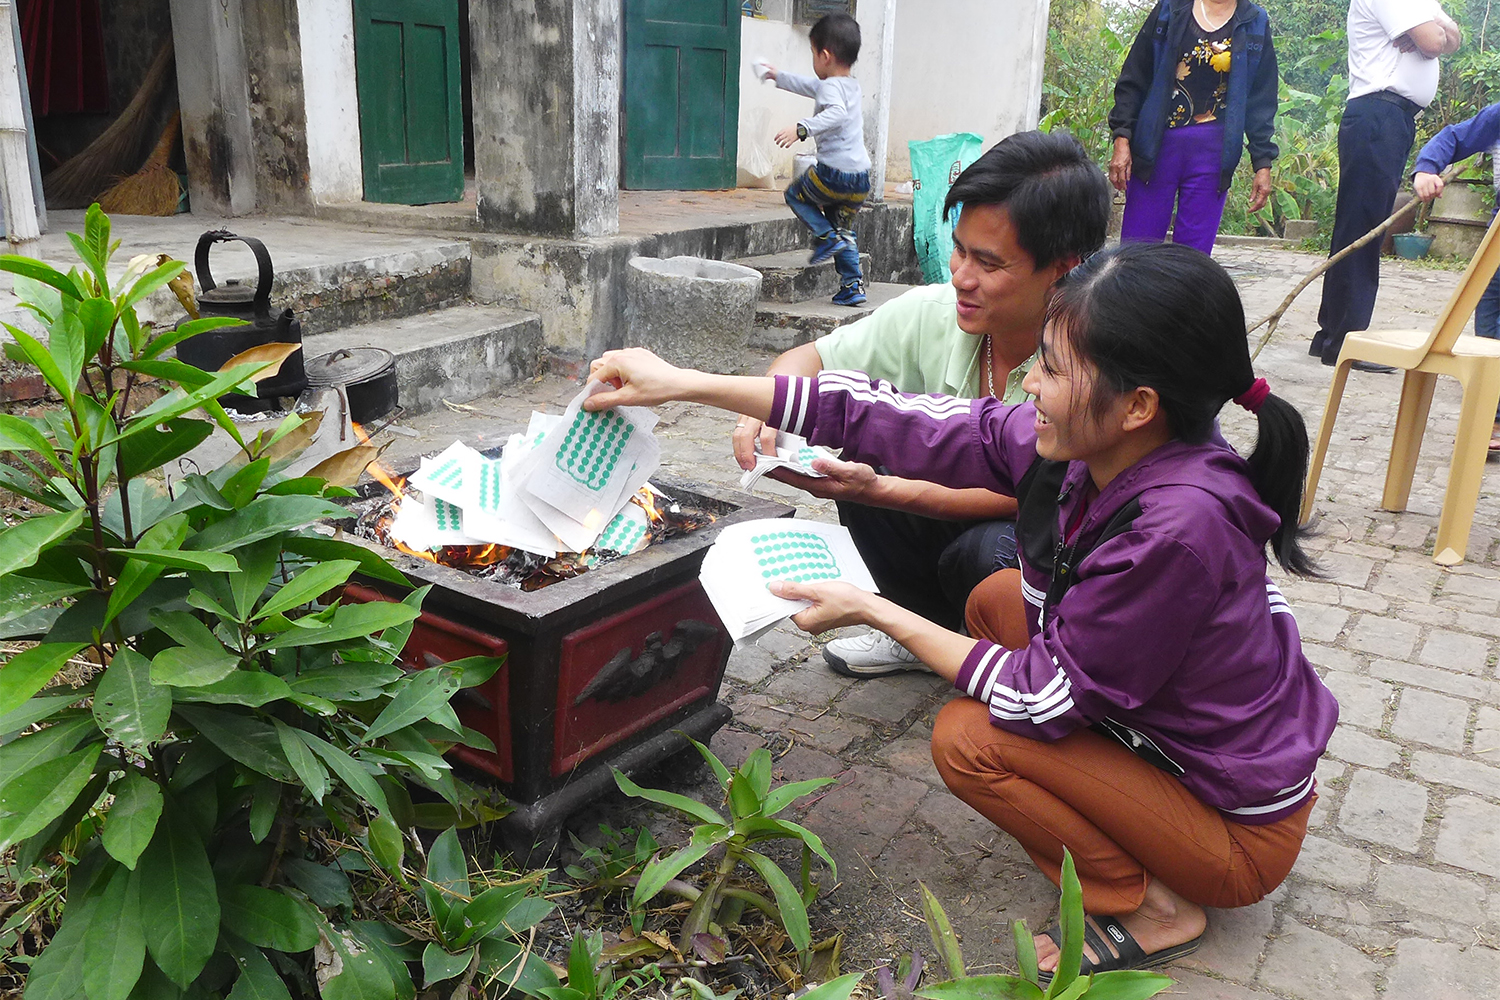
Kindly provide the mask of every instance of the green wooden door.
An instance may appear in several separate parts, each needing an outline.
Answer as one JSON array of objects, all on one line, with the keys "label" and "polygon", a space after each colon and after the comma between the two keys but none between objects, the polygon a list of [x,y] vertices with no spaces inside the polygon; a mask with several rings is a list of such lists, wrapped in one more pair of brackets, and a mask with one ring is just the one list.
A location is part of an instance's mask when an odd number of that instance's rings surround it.
[{"label": "green wooden door", "polygon": [[356,63],[365,201],[419,204],[462,200],[464,185],[463,127],[458,0],[354,0]]},{"label": "green wooden door", "polygon": [[736,178],[741,7],[739,0],[625,0],[625,57],[624,186],[636,189],[699,189],[734,188]]}]

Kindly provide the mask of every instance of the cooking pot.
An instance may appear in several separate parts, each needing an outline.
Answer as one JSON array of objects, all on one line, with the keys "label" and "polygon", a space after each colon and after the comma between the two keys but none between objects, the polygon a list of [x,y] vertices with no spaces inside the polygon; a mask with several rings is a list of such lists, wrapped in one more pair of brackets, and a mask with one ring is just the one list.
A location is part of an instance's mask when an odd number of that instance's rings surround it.
[{"label": "cooking pot", "polygon": [[349,404],[350,420],[364,425],[379,419],[394,410],[399,402],[395,358],[391,352],[376,347],[360,347],[335,351],[307,361],[305,368],[308,385],[315,388],[344,386]]},{"label": "cooking pot", "polygon": [[[271,259],[262,241],[221,230],[207,232],[200,236],[195,253],[195,265],[200,291],[198,303],[201,316],[226,316],[247,320],[246,325],[227,327],[201,333],[181,342],[177,347],[178,359],[209,372],[218,371],[230,358],[251,348],[272,343],[302,343],[301,325],[290,308],[272,316],[270,305],[270,293],[274,277]],[[258,383],[256,397],[228,394],[220,402],[241,412],[260,412],[275,408],[277,397],[298,396],[308,385],[300,350],[284,360],[277,374]],[[253,288],[231,279],[218,286],[209,269],[209,254],[213,244],[236,241],[246,244],[257,258],[258,278]]]}]

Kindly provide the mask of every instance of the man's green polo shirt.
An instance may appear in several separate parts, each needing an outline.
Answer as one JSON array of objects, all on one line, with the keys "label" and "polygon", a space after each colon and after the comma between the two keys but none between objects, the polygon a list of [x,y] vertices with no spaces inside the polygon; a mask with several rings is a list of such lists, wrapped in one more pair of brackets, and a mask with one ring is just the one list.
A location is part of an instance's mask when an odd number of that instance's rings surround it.
[{"label": "man's green polo shirt", "polygon": [[[916,287],[885,304],[866,317],[842,327],[814,342],[825,369],[859,370],[892,383],[901,392],[934,393],[973,399],[982,395],[980,353],[983,337],[964,333],[957,324],[956,290],[948,283]],[[1031,398],[1020,386],[1035,359],[1034,354],[1008,375],[1001,398],[1004,403],[1021,403]]]}]

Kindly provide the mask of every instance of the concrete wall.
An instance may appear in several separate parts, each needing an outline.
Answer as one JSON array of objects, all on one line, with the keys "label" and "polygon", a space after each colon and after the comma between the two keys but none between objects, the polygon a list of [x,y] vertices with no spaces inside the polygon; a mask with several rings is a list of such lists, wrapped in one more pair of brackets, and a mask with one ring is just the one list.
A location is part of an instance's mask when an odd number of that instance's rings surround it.
[{"label": "concrete wall", "polygon": [[304,86],[297,0],[256,0],[243,8],[246,64],[256,186],[256,208],[261,211],[300,211],[310,206],[308,132],[304,111]]},{"label": "concrete wall", "polygon": [[1016,131],[1034,128],[1037,122],[1049,0],[897,0],[894,65],[887,180],[897,181],[911,178],[907,142],[956,131],[974,132],[984,137],[986,146]]},{"label": "concrete wall", "polygon": [[240,0],[210,4],[197,0],[171,0],[171,10],[183,141],[192,207],[197,212],[232,216],[251,213],[256,207],[256,170],[254,161],[248,71]]},{"label": "concrete wall", "polygon": [[799,144],[788,151],[777,147],[772,140],[774,134],[811,113],[812,100],[777,89],[773,82],[759,82],[751,68],[751,62],[762,57],[778,68],[804,74],[812,72],[807,29],[781,21],[746,18],[741,17],[740,100],[737,161],[742,174],[754,162],[756,150],[771,161],[775,172],[774,186],[785,186],[791,176],[794,153],[811,151],[811,144]]},{"label": "concrete wall", "polygon": [[310,197],[318,204],[336,204],[362,201],[363,187],[353,28],[352,0],[301,0],[298,6],[302,74],[304,86]]}]

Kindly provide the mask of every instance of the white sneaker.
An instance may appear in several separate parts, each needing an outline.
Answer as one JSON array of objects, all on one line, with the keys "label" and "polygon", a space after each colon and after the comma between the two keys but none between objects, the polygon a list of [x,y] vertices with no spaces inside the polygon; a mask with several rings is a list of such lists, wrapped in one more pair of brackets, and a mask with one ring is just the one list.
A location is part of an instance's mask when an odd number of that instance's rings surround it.
[{"label": "white sneaker", "polygon": [[873,629],[863,634],[834,640],[824,648],[824,657],[833,671],[842,675],[857,678],[873,677],[908,671],[921,671],[930,669],[913,654],[885,633]]}]

